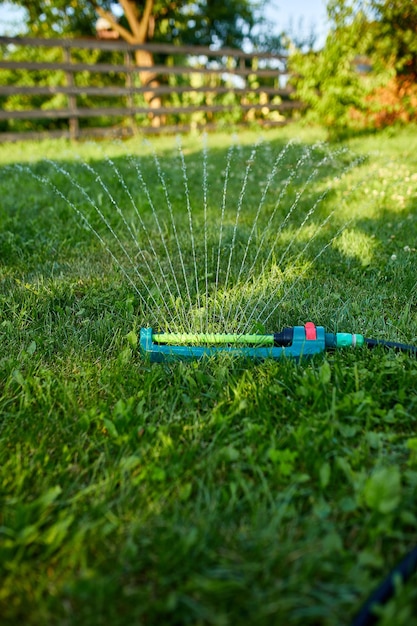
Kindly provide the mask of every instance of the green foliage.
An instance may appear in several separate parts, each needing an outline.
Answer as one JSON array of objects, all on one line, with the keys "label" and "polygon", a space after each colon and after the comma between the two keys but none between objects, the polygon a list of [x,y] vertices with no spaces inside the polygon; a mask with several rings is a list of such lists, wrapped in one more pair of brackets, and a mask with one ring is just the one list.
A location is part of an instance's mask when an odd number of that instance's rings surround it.
[{"label": "green foliage", "polygon": [[[322,50],[305,54],[296,50],[291,59],[291,67],[298,75],[294,81],[297,96],[309,106],[308,118],[319,122],[328,128],[330,136],[340,137],[351,131],[384,123],[384,113],[388,111],[393,114],[385,116],[388,121],[395,119],[414,119],[410,109],[410,97],[415,107],[415,94],[409,85],[398,83],[396,77],[401,75],[415,76],[417,65],[417,46],[414,35],[417,18],[416,4],[410,0],[404,2],[331,0],[328,4],[328,13],[331,25],[329,35]],[[361,57],[367,62],[372,71],[364,74],[358,70]]]},{"label": "green foliage", "polygon": [[[157,0],[153,3],[152,16],[152,29],[149,29],[147,40],[176,43],[208,45],[212,44],[236,47],[240,47],[246,38],[250,38],[254,25],[262,23],[262,3],[246,0],[200,0],[196,2],[189,0],[175,0],[168,3],[164,0]],[[69,2],[62,0],[12,0],[12,2],[25,8],[27,13],[26,32],[39,37],[64,36],[95,36],[95,25],[98,15],[95,7],[99,6],[106,11],[113,11],[118,15],[123,12],[123,7],[117,2],[110,0],[102,0],[95,2],[88,0],[73,0]],[[145,5],[144,0],[136,1],[139,19],[143,13]],[[126,17],[122,15],[119,23],[128,28]]]},{"label": "green foliage", "polygon": [[363,92],[359,77],[355,72],[351,65],[355,55],[349,45],[349,38],[345,45],[342,38],[332,38],[322,52],[311,51],[305,54],[300,52],[294,54],[291,59],[291,69],[302,77],[291,82],[295,85],[297,97],[309,107],[307,119],[323,124],[330,132],[339,135],[349,126],[351,107],[361,107]]},{"label": "green foliage", "polygon": [[[97,19],[97,15],[93,2],[79,2],[79,0],[72,0],[68,2],[64,0],[55,0],[51,2],[47,0],[11,0],[11,3],[19,6],[25,9],[25,21],[22,25],[22,34],[31,35],[39,37],[95,35],[95,23]],[[106,9],[110,10],[113,4],[112,0],[102,0],[100,4]]]},{"label": "green foliage", "polygon": [[396,73],[417,76],[417,44],[415,35],[417,27],[417,4],[412,0],[402,0],[393,2],[389,0],[371,0],[370,4],[372,13],[375,17],[374,25],[375,31],[372,43],[375,59],[380,59],[385,63],[394,66]]},{"label": "green foliage", "polygon": [[371,92],[375,82],[360,76],[355,67],[355,59],[367,49],[370,33],[366,26],[363,13],[355,13],[349,4],[343,1],[329,3],[328,12],[332,25],[324,47],[321,51],[311,51],[305,54],[298,50],[291,56],[290,67],[296,74],[294,81],[297,96],[309,106],[307,117],[324,125],[328,130],[330,135],[339,137],[344,135],[352,125],[351,113],[353,109],[361,111],[365,106],[365,96]]},{"label": "green foliage", "polygon": [[[252,31],[256,23],[262,22],[262,15],[258,8],[260,3],[247,0],[202,0],[195,1],[183,11],[175,12],[175,18],[180,25],[174,29],[173,41],[177,41],[187,44],[210,45],[214,44],[223,46],[240,48],[245,39],[250,40]],[[187,1],[184,5],[190,5]],[[171,15],[171,25],[173,20]]]},{"label": "green foliage", "polygon": [[[49,86],[53,92],[54,86],[65,85],[65,76],[63,71],[51,72],[44,70],[22,70],[3,70],[4,84],[31,87],[37,86],[42,87]],[[4,97],[2,105],[4,110],[42,109],[51,106],[58,108],[66,106],[66,97],[60,94],[54,95],[15,95]],[[62,61],[62,51],[57,48],[48,48],[41,51],[32,47],[23,48],[18,46],[11,49],[5,47],[3,58],[13,61],[43,61],[51,63]],[[28,120],[11,120],[3,123],[3,130],[31,130],[35,122]],[[62,121],[56,120],[52,122],[36,122],[38,128],[46,127],[59,128],[66,123]]]}]

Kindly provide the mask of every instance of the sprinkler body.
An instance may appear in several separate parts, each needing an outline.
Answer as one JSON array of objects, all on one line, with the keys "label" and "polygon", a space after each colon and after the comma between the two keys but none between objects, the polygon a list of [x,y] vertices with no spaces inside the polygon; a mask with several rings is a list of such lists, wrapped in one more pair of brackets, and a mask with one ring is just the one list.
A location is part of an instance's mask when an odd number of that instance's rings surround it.
[{"label": "sprinkler body", "polygon": [[237,356],[256,360],[289,358],[297,360],[321,353],[327,349],[349,346],[358,346],[363,345],[364,339],[362,335],[346,333],[326,333],[324,327],[309,322],[302,326],[296,326],[284,329],[282,332],[270,335],[184,334],[154,333],[152,328],[142,328],[140,334],[140,349],[143,356],[149,358],[151,362],[167,362],[175,360],[193,360],[213,356],[220,353],[226,353]]}]

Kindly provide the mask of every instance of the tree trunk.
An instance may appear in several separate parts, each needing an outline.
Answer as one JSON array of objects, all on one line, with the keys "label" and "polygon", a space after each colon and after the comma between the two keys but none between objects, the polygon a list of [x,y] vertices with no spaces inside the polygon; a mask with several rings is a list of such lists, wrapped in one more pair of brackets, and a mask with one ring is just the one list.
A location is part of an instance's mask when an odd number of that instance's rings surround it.
[{"label": "tree trunk", "polygon": [[[139,73],[140,82],[143,87],[157,88],[160,85],[156,73],[150,69],[149,71],[140,70]],[[136,65],[140,67],[147,67],[152,68],[154,65],[153,55],[148,51],[144,50],[137,50],[135,53],[135,57]],[[157,109],[161,107],[162,103],[160,96],[156,94],[151,90],[145,92],[144,95],[145,100],[151,109]],[[160,115],[150,112],[149,116],[153,127],[159,127],[163,120]]]},{"label": "tree trunk", "polygon": [[[129,43],[133,45],[141,45],[146,43],[153,35],[155,19],[153,14],[154,4],[154,0],[146,0],[144,9],[141,16],[134,0],[119,0],[129,24],[130,31],[126,29],[117,22],[112,14],[104,10],[100,7],[96,5],[96,9],[99,14],[109,21],[115,31],[124,39]],[[149,71],[139,70],[140,83],[144,87],[158,88],[159,84],[157,74],[150,69]],[[135,61],[137,66],[153,68],[154,64],[153,56],[151,52],[143,50],[137,50],[135,53]],[[156,109],[161,107],[162,102],[160,97],[150,90],[144,93],[145,100],[151,109]],[[152,126],[159,127],[162,120],[161,116],[150,112],[149,116],[151,120]]]}]

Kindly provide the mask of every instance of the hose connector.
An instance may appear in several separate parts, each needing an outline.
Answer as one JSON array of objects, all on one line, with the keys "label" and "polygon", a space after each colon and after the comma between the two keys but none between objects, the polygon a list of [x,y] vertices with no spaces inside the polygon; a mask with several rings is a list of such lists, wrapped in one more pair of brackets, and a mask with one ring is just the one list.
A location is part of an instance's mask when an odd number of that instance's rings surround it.
[{"label": "hose connector", "polygon": [[364,339],[363,335],[359,334],[345,333],[326,333],[325,341],[326,345],[326,348],[333,348],[356,347],[360,347],[364,345]]}]

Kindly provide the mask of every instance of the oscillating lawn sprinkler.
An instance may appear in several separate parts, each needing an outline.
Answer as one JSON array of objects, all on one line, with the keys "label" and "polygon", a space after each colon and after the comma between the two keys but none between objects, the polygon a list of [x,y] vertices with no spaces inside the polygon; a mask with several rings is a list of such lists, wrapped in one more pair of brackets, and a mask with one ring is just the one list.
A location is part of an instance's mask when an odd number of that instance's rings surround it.
[{"label": "oscillating lawn sprinkler", "polygon": [[323,326],[315,326],[313,322],[308,322],[303,326],[297,326],[285,328],[279,333],[271,334],[251,334],[157,333],[151,328],[142,328],[140,334],[140,349],[142,354],[153,362],[167,362],[177,360],[193,360],[225,353],[257,360],[271,359],[279,359],[286,357],[297,360],[324,352],[344,347],[360,347],[365,345],[370,348],[380,345],[384,347],[414,353],[417,357],[417,347],[398,343],[364,338],[362,334],[340,333],[327,333]]}]

